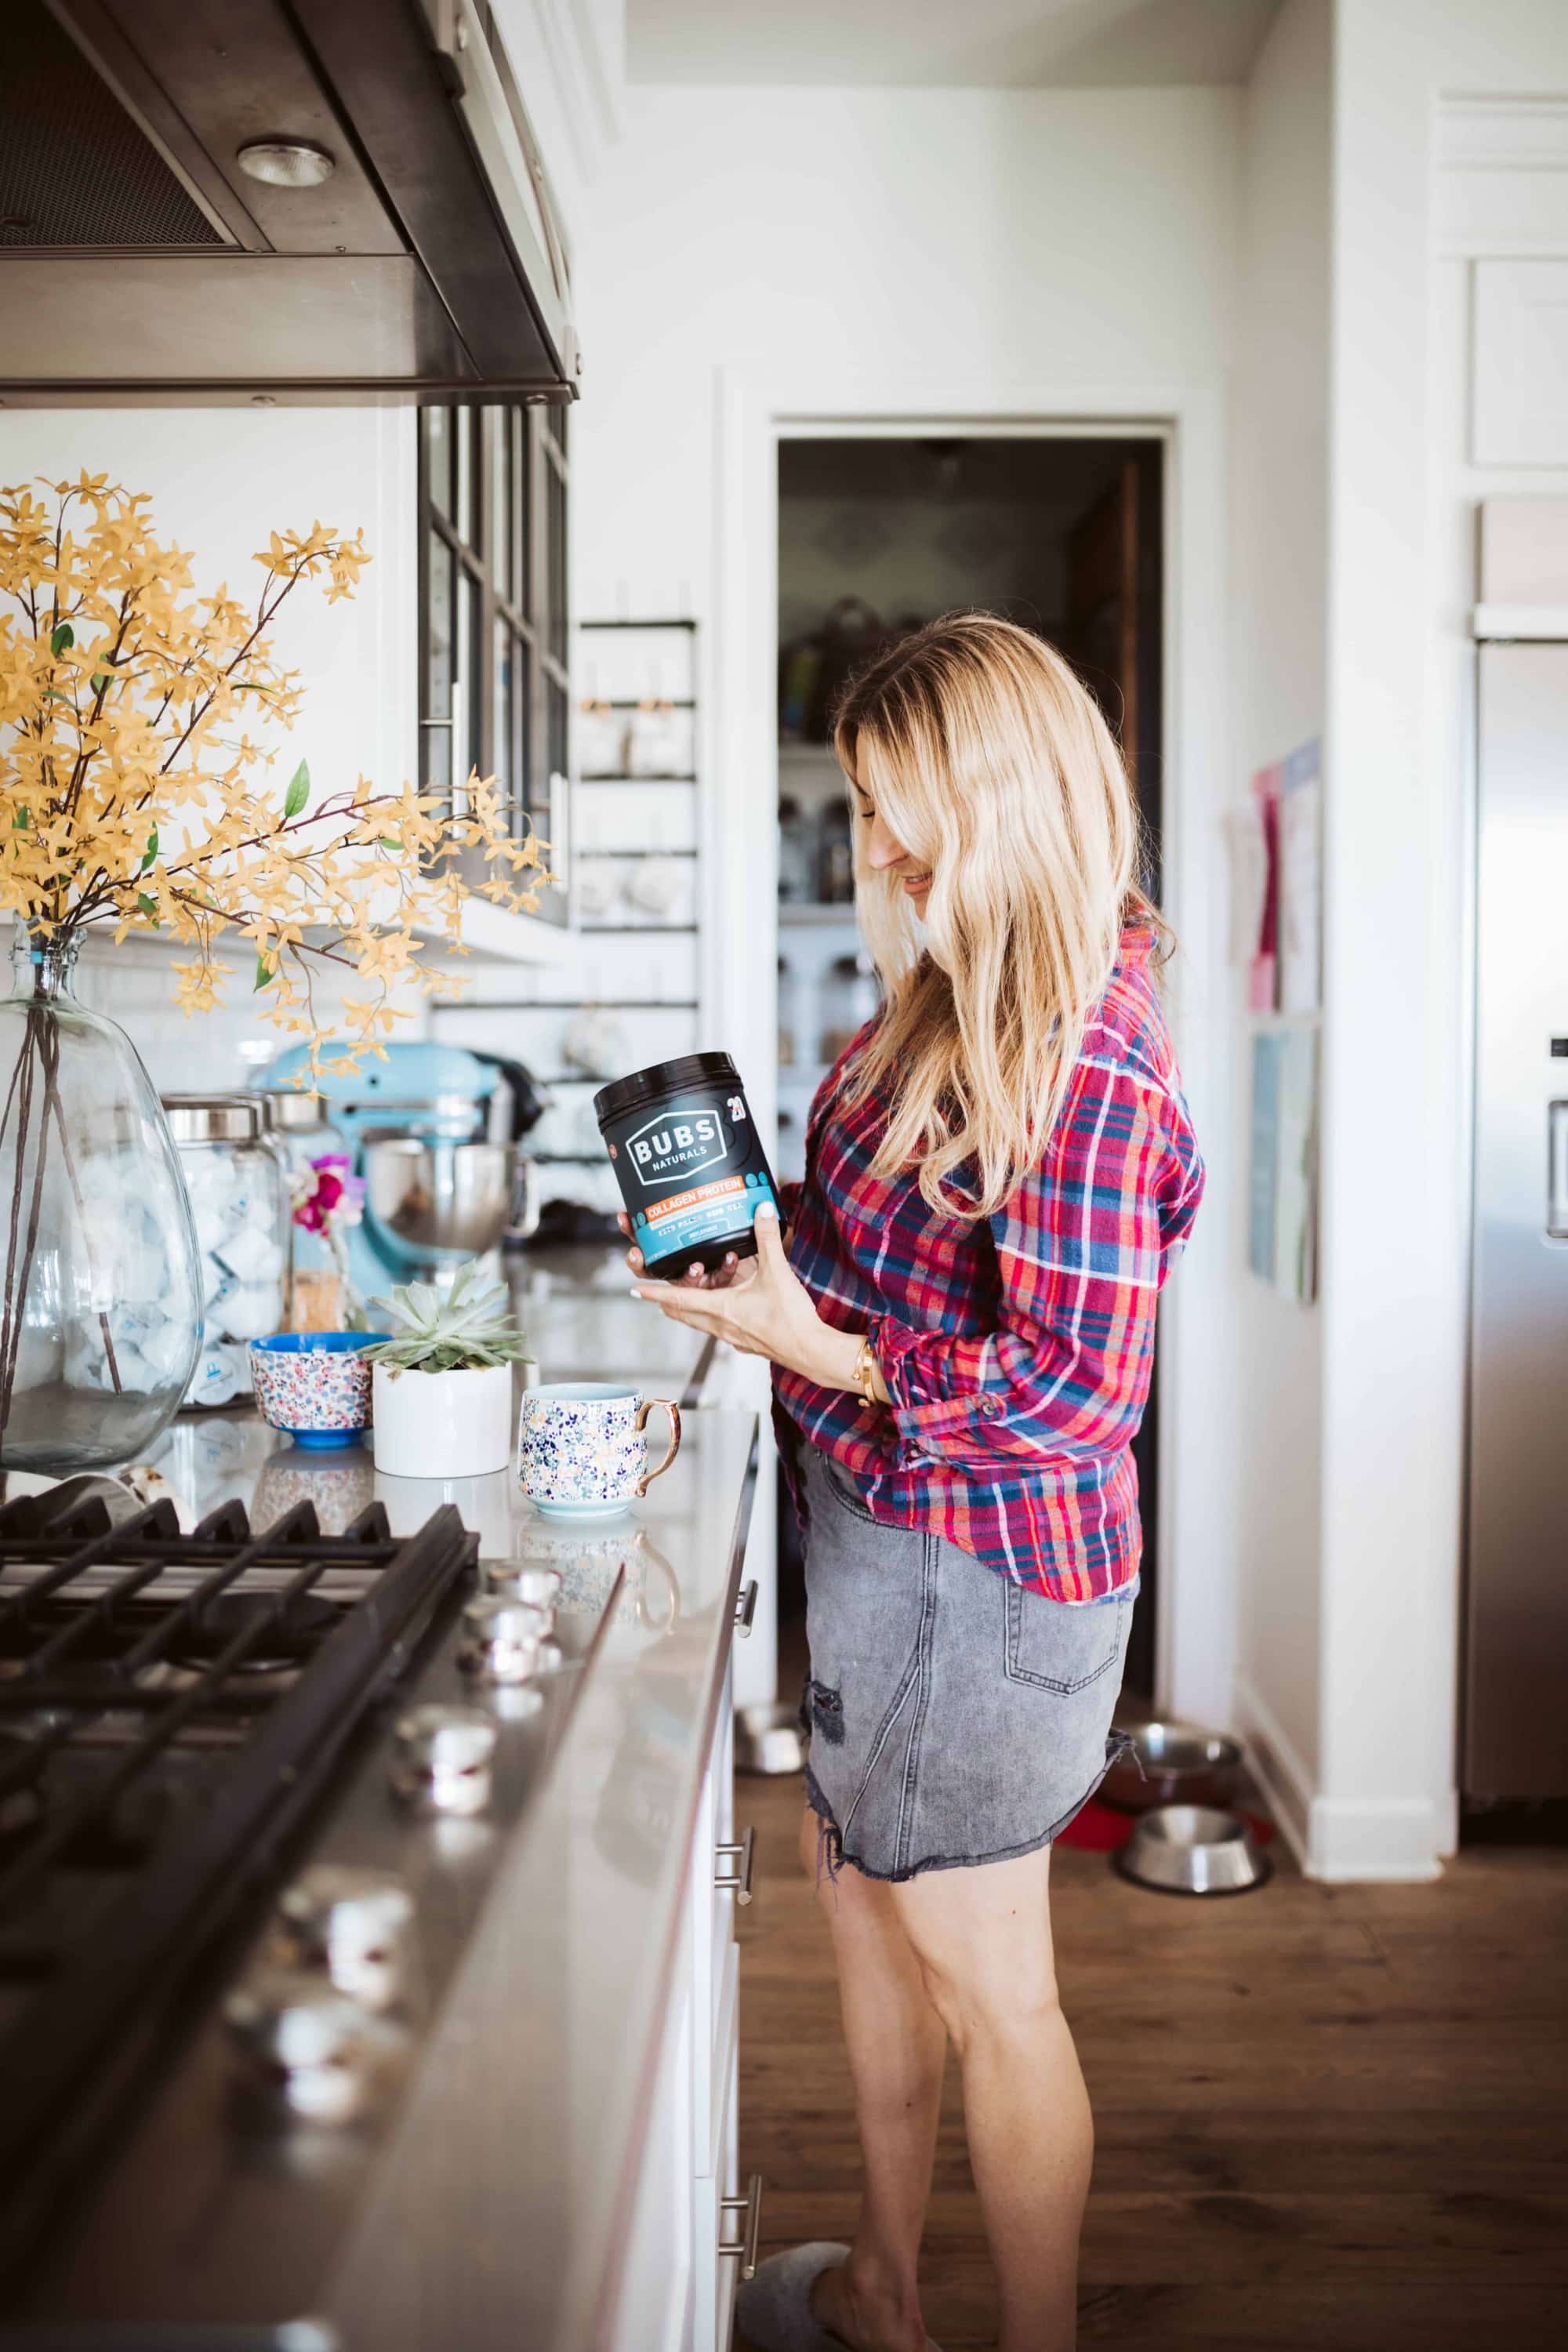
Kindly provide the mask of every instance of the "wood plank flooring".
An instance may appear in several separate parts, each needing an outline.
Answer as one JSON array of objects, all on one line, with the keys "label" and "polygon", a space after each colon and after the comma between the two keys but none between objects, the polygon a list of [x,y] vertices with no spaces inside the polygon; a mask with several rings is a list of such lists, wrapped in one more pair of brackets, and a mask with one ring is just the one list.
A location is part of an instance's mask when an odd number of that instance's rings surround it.
[{"label": "wood plank flooring", "polygon": [[[1430,1886],[1327,1887],[1302,1880],[1277,1845],[1278,1875],[1256,1895],[1206,1905],[1158,1896],[1121,1882],[1102,1856],[1062,1849],[1052,1862],[1060,1979],[1098,2119],[1097,2159],[1083,2248],[1080,2342],[1131,2352],[1199,2347],[1234,2352],[1552,2352],[1568,2343],[1568,2038],[1563,1989],[1568,1853],[1469,1853]],[[826,1934],[795,1858],[802,1783],[740,1780],[737,1812],[759,1830],[756,1901],[742,1913],[741,2168],[764,2175],[763,2250],[852,2231],[859,2171]],[[964,2152],[955,2071],[950,2070],[923,2274],[927,2324],[945,2352],[994,2342],[994,2315],[977,2205]]]}]

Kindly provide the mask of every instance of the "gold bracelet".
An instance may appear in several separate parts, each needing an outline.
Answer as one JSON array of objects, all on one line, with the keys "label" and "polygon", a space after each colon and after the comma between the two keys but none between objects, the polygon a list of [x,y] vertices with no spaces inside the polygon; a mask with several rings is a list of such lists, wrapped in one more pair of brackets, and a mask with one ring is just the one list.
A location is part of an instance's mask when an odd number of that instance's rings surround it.
[{"label": "gold bracelet", "polygon": [[870,1336],[863,1336],[851,1377],[851,1385],[857,1389],[868,1405],[876,1405],[879,1401],[876,1389],[877,1360],[871,1344]]}]

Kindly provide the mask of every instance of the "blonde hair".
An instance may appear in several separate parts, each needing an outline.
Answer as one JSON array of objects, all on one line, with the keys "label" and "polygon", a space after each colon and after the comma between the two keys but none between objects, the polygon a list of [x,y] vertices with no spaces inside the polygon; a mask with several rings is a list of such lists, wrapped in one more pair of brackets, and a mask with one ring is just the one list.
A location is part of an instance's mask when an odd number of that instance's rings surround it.
[{"label": "blonde hair", "polygon": [[[1109,984],[1124,921],[1159,922],[1138,886],[1140,825],[1122,759],[1094,698],[1058,654],[1025,629],[981,612],[959,612],[931,623],[890,647],[852,681],[837,713],[835,747],[848,779],[873,802],[909,854],[932,873],[922,945],[900,880],[869,870],[857,824],[857,894],[859,917],[886,993],[882,1017],[847,1080],[854,1103],[885,1090],[892,1106],[872,1171],[885,1177],[918,1162],[920,1192],[935,1210],[973,1221],[994,1213],[1042,1155],[1065,1100],[1089,1013]],[[957,1196],[949,1185],[965,1162],[973,1164]]]}]

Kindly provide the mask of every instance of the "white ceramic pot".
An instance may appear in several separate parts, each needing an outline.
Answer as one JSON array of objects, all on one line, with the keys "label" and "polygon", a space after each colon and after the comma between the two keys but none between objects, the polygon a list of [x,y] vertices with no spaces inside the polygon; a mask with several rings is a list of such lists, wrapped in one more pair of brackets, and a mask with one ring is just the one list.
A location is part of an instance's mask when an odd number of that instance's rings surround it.
[{"label": "white ceramic pot", "polygon": [[415,1369],[398,1370],[376,1362],[373,1373],[374,1458],[376,1469],[395,1476],[445,1479],[484,1475],[507,1468],[512,1458],[512,1375],[510,1366],[496,1366],[431,1373]]}]

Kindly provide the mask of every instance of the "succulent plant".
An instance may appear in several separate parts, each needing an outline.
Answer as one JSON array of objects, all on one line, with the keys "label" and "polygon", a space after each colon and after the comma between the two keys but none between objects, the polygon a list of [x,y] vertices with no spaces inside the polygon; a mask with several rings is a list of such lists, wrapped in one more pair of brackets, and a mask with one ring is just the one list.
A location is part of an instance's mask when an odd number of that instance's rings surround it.
[{"label": "succulent plant", "polygon": [[510,1313],[505,1286],[482,1280],[476,1265],[465,1265],[445,1296],[432,1285],[416,1283],[394,1288],[390,1296],[372,1302],[393,1317],[397,1327],[389,1337],[364,1347],[363,1356],[395,1374],[412,1370],[431,1372],[491,1368],[528,1360],[525,1336]]}]

